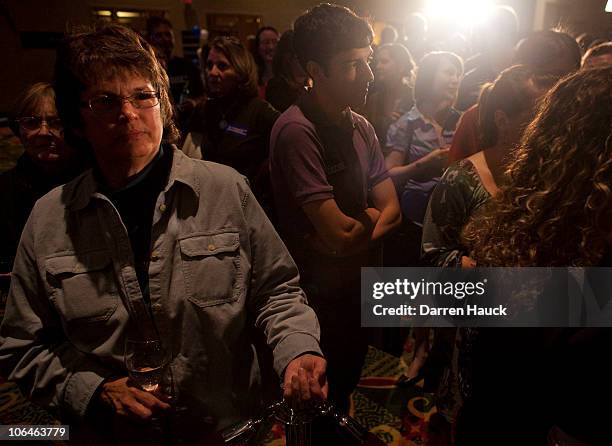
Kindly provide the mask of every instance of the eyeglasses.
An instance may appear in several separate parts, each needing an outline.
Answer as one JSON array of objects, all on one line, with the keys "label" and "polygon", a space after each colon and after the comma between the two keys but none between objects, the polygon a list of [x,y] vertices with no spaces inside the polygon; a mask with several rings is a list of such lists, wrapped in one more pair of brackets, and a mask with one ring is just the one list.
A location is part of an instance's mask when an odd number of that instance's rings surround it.
[{"label": "eyeglasses", "polygon": [[30,131],[37,131],[42,127],[43,123],[46,124],[49,130],[60,132],[64,129],[61,121],[58,117],[52,118],[43,118],[39,116],[30,116],[28,117],[23,117],[16,119],[16,121],[22,129]]},{"label": "eyeglasses", "polygon": [[88,106],[93,113],[97,115],[108,115],[118,113],[122,106],[124,101],[129,101],[134,107],[139,109],[152,108],[159,104],[159,93],[154,91],[140,91],[130,96],[122,96],[110,94],[103,94],[95,96],[82,104],[84,106]]}]

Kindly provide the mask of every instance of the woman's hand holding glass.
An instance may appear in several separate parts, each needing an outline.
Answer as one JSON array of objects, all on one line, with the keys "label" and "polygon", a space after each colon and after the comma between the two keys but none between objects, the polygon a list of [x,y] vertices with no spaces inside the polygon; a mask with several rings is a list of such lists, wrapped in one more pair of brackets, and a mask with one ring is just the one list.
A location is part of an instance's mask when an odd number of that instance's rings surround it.
[{"label": "woman's hand holding glass", "polygon": [[164,376],[167,370],[169,362],[169,356],[159,340],[137,340],[127,339],[125,343],[124,361],[129,377],[121,378],[103,383],[101,394],[101,400],[114,409],[117,414],[143,420],[150,420],[156,412],[163,411],[171,408],[167,401],[170,401],[172,392],[168,390],[164,384]]},{"label": "woman's hand holding glass", "polygon": [[100,395],[102,402],[111,407],[116,414],[127,417],[146,421],[151,419],[156,412],[169,410],[170,406],[156,395],[134,386],[129,377],[125,377],[103,383]]}]

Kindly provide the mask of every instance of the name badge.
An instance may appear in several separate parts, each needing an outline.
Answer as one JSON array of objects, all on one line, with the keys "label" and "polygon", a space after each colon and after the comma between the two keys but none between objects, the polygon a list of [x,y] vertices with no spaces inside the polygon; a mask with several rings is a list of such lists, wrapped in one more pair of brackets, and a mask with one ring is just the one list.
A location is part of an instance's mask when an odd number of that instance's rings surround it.
[{"label": "name badge", "polygon": [[239,127],[235,125],[228,125],[226,129],[226,132],[232,133],[245,137],[247,136],[248,130],[247,128]]}]

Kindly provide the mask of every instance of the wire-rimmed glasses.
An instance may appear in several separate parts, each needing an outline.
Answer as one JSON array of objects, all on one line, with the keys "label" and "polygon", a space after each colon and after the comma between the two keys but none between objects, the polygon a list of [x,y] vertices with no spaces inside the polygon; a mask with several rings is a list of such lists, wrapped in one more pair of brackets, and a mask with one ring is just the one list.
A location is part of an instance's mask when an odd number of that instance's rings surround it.
[{"label": "wire-rimmed glasses", "polygon": [[104,116],[115,114],[119,112],[124,102],[129,101],[133,107],[140,109],[152,108],[159,104],[160,94],[156,91],[139,91],[130,96],[122,96],[108,93],[94,96],[87,101],[83,102],[82,106],[87,106],[95,115]]},{"label": "wire-rimmed glasses", "polygon": [[61,120],[57,117],[49,117],[45,118],[40,116],[24,116],[26,117],[21,117],[15,120],[18,124],[22,130],[32,131],[36,131],[42,128],[43,124],[46,125],[49,130],[59,133],[63,131],[63,125]]}]

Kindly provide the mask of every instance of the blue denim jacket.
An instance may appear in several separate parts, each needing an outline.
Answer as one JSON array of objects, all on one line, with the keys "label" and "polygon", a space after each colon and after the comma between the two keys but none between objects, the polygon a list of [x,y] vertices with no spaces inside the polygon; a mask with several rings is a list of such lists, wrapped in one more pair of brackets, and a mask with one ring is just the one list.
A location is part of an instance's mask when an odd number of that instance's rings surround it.
[{"label": "blue denim jacket", "polygon": [[149,268],[150,308],[144,303],[136,275],[128,235],[116,209],[101,192],[91,170],[47,194],[36,203],[23,232],[13,270],[11,287],[5,317],[0,328],[0,372],[16,380],[32,399],[59,411],[62,416],[83,417],[96,388],[107,378],[127,375],[124,363],[124,340],[128,330],[146,329],[150,317],[172,357],[171,367],[178,405],[183,404],[191,414],[214,420],[217,429],[253,414],[260,402],[259,369],[248,329],[250,321],[263,331],[274,356],[274,368],[280,375],[291,360],[305,352],[319,353],[319,324],[301,289],[296,266],[242,177],[232,169],[222,165],[191,159],[175,148],[168,183],[158,198],[152,224],[151,260]]}]

